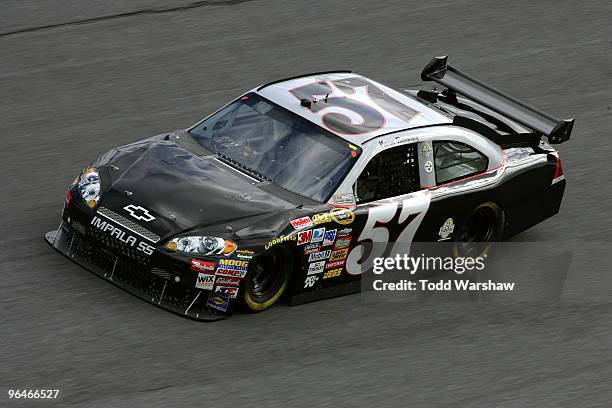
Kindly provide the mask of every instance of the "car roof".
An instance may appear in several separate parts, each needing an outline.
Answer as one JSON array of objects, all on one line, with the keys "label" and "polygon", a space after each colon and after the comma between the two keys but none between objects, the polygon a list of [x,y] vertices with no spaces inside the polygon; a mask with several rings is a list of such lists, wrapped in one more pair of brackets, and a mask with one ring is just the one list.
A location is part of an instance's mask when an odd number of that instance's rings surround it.
[{"label": "car roof", "polygon": [[[273,82],[259,87],[252,91],[316,124],[325,128],[353,144],[360,145],[365,141],[384,134],[419,127],[438,124],[450,124],[453,118],[420,102],[411,96],[401,93],[361,75],[347,71],[338,71],[312,74]],[[302,105],[302,98],[312,101],[310,107]]]}]

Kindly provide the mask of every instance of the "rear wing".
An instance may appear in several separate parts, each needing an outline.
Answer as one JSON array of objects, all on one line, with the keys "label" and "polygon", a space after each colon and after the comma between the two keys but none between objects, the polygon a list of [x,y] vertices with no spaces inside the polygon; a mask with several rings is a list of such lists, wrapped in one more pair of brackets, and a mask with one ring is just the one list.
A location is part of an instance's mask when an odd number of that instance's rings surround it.
[{"label": "rear wing", "polygon": [[461,95],[473,100],[494,111],[505,116],[534,131],[547,137],[550,143],[559,144],[569,140],[575,119],[560,120],[522,102],[505,93],[490,86],[458,70],[447,63],[447,56],[433,58],[422,71],[421,78],[425,81],[434,81]]}]

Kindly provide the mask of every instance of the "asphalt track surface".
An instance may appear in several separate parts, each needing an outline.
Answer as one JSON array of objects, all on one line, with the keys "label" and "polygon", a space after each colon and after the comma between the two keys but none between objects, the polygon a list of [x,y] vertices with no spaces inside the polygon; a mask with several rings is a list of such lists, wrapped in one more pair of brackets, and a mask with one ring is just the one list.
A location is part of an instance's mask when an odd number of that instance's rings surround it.
[{"label": "asphalt track surface", "polygon": [[[6,0],[0,6],[0,189],[0,258],[1,266],[0,297],[0,406],[127,407],[258,406],[583,407],[612,405],[612,314],[610,274],[612,147],[612,3],[605,1],[522,1],[493,3],[489,1],[281,2],[258,0],[243,2],[131,1],[106,2]],[[420,70],[432,56],[446,54],[462,69],[560,117],[577,117],[572,140],[560,147],[568,183],[561,214],[516,238],[528,242],[554,242],[570,251],[583,250],[573,258],[567,286],[560,301],[493,304],[466,303],[366,304],[356,295],[294,307],[280,305],[260,315],[240,315],[212,324],[194,322],[160,310],[108,284],[60,256],[43,241],[43,234],[57,226],[66,186],[90,160],[110,148],[171,129],[188,126],[244,90],[274,79],[312,71],[347,68],[395,86],[418,84]],[[10,389],[60,388],[59,401],[9,401],[6,392]],[[540,257],[536,244],[524,257]]]}]

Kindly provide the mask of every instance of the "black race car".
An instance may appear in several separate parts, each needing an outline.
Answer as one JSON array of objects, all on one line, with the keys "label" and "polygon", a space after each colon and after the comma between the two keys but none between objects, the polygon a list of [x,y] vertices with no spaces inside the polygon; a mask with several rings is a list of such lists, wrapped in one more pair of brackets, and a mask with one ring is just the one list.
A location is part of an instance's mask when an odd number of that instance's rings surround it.
[{"label": "black race car", "polygon": [[395,90],[349,71],[315,73],[273,82],[249,91],[189,129],[162,134],[109,151],[87,166],[68,189],[60,227],[46,234],[47,241],[67,257],[105,279],[150,302],[177,313],[199,320],[215,320],[227,316],[238,306],[251,313],[269,308],[285,293],[293,304],[358,291],[362,274],[369,272],[372,258],[390,253],[389,246],[373,246],[367,244],[454,241],[456,257],[470,251],[472,243],[504,240],[559,212],[565,182],[558,153],[549,145],[569,140],[574,120],[557,120],[449,66],[446,57],[435,58],[425,67],[421,79],[440,83],[444,90]]}]

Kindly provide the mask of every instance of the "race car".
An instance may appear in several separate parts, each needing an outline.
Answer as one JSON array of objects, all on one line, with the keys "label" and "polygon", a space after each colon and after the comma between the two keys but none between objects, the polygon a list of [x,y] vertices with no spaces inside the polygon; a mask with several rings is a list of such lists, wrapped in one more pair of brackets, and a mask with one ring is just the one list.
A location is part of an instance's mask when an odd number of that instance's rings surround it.
[{"label": "race car", "polygon": [[477,244],[505,240],[558,213],[566,184],[559,155],[551,145],[568,141],[575,119],[560,120],[523,103],[450,66],[446,57],[436,57],[422,70],[422,80],[438,82],[440,89],[396,90],[350,71],[319,72],[275,81],[252,89],[188,129],[165,133],[110,150],[87,166],[69,187],[59,228],[46,234],[47,241],[62,254],[92,272],[147,301],[171,311],[198,320],[219,320],[240,309],[249,312],[263,311],[283,297],[296,304],[359,291],[361,277],[370,272],[372,259],[391,253],[393,245],[415,242],[452,242],[455,257],[471,253]]}]

